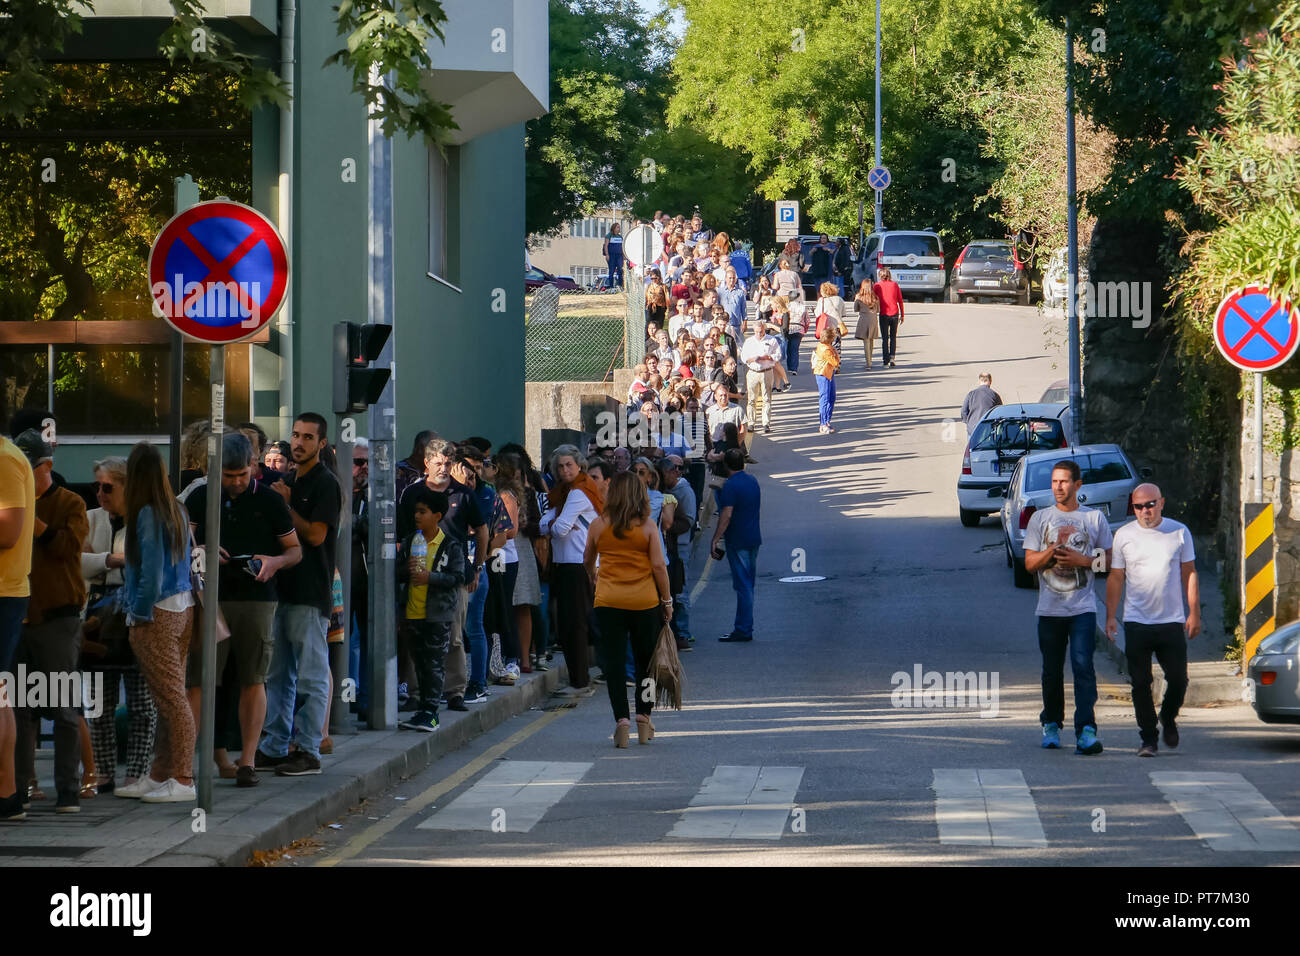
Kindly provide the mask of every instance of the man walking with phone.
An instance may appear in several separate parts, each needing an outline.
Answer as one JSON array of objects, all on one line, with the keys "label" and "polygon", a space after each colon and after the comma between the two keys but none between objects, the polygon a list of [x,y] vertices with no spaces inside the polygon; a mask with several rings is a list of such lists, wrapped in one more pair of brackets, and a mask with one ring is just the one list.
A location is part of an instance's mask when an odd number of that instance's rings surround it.
[{"label": "man walking with phone", "polygon": [[1068,648],[1074,687],[1076,754],[1099,755],[1103,748],[1097,737],[1095,710],[1097,691],[1093,661],[1096,624],[1096,598],[1093,592],[1093,572],[1110,566],[1112,539],[1107,520],[1100,511],[1079,505],[1077,496],[1083,480],[1077,462],[1067,459],[1056,462],[1050,475],[1055,505],[1033,513],[1025,532],[1026,570],[1039,575],[1040,587],[1037,606],[1038,637],[1042,660],[1042,748],[1060,748],[1060,729],[1064,722],[1064,663]]},{"label": "man walking with phone", "polygon": [[[1125,651],[1132,683],[1133,704],[1141,738],[1138,757],[1156,757],[1158,748],[1157,719],[1151,690],[1153,653],[1165,674],[1166,686],[1159,717],[1167,748],[1177,748],[1179,736],[1176,720],[1188,686],[1186,640],[1192,640],[1200,631],[1199,583],[1191,534],[1185,525],[1161,515],[1165,501],[1156,485],[1145,482],[1131,493],[1137,521],[1123,526],[1114,534],[1113,566],[1107,582],[1107,636],[1114,642],[1118,631],[1116,613],[1122,593],[1124,597]],[[1183,594],[1187,598],[1187,610],[1184,614]]]}]

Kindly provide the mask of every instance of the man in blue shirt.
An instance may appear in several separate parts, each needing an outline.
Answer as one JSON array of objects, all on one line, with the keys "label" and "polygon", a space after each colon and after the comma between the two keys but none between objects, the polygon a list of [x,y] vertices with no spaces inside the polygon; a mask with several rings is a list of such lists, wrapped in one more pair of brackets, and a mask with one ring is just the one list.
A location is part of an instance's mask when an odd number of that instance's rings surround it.
[{"label": "man in blue shirt", "polygon": [[757,480],[745,472],[745,455],[743,449],[728,449],[723,462],[729,476],[718,494],[719,518],[711,545],[711,557],[719,560],[724,556],[719,549],[719,541],[726,540],[725,556],[729,562],[733,586],[737,596],[737,607],[733,632],[719,640],[723,642],[750,642],[753,638],[753,609],[757,554],[761,543],[760,520],[760,488]]},{"label": "man in blue shirt", "polygon": [[747,315],[747,299],[744,287],[739,284],[737,274],[733,267],[728,266],[724,274],[724,286],[718,289],[719,302],[728,315],[728,323],[734,331],[735,337],[739,340],[744,338],[744,327]]}]

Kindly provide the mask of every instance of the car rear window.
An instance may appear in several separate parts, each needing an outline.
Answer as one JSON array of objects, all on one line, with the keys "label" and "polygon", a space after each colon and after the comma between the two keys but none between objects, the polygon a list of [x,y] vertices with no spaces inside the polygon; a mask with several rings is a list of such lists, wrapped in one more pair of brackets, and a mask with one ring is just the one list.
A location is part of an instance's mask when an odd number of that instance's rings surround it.
[{"label": "car rear window", "polygon": [[1062,424],[1058,419],[1001,418],[980,422],[971,438],[971,451],[1018,449],[1039,450],[1061,447],[1064,436]]},{"label": "car rear window", "polygon": [[[1132,479],[1132,474],[1123,457],[1113,452],[1074,456],[1073,460],[1079,465],[1084,485],[1090,485]],[[1050,490],[1051,473],[1056,461],[1062,459],[1045,459],[1029,464],[1024,487],[1029,492]]]},{"label": "car rear window", "polygon": [[966,250],[964,261],[986,261],[993,258],[1012,258],[1012,248],[1007,244],[971,244]]},{"label": "car rear window", "polygon": [[941,251],[938,237],[923,235],[889,235],[884,237],[883,254],[887,256],[900,256],[915,255],[919,257],[937,257],[941,255]]}]

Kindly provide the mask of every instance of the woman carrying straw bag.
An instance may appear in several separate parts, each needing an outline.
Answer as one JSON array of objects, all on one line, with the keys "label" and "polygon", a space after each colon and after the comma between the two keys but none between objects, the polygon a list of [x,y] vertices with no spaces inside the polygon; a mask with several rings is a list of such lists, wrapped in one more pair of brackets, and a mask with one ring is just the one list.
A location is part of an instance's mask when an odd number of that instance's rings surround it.
[{"label": "woman carrying straw bag", "polygon": [[[609,678],[606,684],[616,722],[614,738],[616,748],[628,747],[630,724],[626,685],[614,678],[623,670],[630,639],[634,661],[637,730],[640,744],[647,744],[655,735],[651,715],[656,694],[652,683],[646,681],[660,628],[671,619],[673,605],[661,535],[651,516],[651,505],[645,484],[634,473],[626,472],[611,478],[605,511],[589,528],[583,562],[594,586],[602,669]],[[599,555],[600,569],[597,576],[596,560]]]}]

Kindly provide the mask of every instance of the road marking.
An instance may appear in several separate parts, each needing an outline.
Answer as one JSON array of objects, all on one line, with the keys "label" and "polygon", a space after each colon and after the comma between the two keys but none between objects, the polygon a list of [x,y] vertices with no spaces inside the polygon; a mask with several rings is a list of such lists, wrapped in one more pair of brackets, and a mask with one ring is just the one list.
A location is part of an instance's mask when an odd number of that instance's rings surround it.
[{"label": "road marking", "polygon": [[1252,851],[1277,852],[1300,851],[1300,832],[1257,789],[1239,773],[1191,772],[1151,772],[1150,779],[1198,837],[1216,851]]},{"label": "road marking", "polygon": [[1023,847],[1047,847],[1047,841],[1032,796],[1020,769],[935,769],[932,789],[936,792],[935,813],[941,844]]},{"label": "road marking", "polygon": [[565,796],[594,764],[589,762],[510,761],[495,768],[472,787],[430,818],[420,823],[416,829],[471,830],[523,833],[530,831],[555,804]]},{"label": "road marking", "polygon": [[443,795],[460,785],[514,747],[569,711],[555,710],[544,714],[502,742],[495,745],[457,771],[427,789],[413,799],[402,804],[383,820],[364,830],[348,841],[334,853],[318,861],[316,866],[331,867],[358,855],[375,842],[382,838]]},{"label": "road marking", "polygon": [[706,778],[685,812],[668,836],[689,839],[755,839],[778,840],[784,831],[804,771],[802,767],[744,766],[717,766],[710,777]]}]

